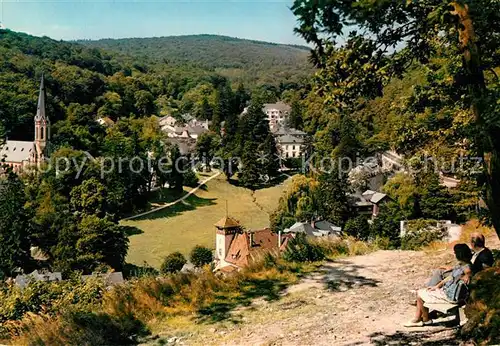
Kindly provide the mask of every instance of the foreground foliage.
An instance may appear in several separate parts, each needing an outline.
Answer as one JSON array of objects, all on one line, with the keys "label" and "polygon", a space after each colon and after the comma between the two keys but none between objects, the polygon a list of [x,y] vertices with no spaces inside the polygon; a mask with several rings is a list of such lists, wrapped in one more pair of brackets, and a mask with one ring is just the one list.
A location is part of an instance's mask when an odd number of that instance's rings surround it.
[{"label": "foreground foliage", "polygon": [[[288,262],[274,254],[269,253],[258,258],[248,267],[227,277],[213,272],[208,266],[196,272],[175,273],[159,277],[146,276],[129,281],[106,291],[99,280],[82,283],[76,281],[57,283],[37,283],[22,291],[15,288],[4,288],[1,294],[0,307],[3,338],[10,337],[10,341],[15,344],[38,344],[42,345],[63,344],[67,345],[96,344],[118,345],[136,342],[138,338],[154,330],[156,323],[174,316],[195,316],[195,323],[210,323],[231,319],[231,311],[237,307],[249,305],[255,298],[262,297],[268,300],[278,300],[282,289],[298,280],[300,276],[315,269],[317,264],[309,262],[303,263]],[[322,257],[334,258],[342,255],[361,254],[371,250],[369,246],[351,239],[343,240],[320,239],[311,244]]]},{"label": "foreground foliage", "polygon": [[500,263],[497,258],[496,266],[482,271],[474,278],[471,289],[470,302],[466,308],[466,313],[469,319],[467,323],[463,328],[461,332],[462,336],[467,339],[471,339],[482,345],[497,344],[500,342]]}]

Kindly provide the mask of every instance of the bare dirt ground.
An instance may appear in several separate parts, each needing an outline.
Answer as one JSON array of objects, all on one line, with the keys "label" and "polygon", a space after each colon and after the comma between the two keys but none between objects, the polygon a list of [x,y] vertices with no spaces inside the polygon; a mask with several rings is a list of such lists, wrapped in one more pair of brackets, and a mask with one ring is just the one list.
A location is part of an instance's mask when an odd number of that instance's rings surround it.
[{"label": "bare dirt ground", "polygon": [[[445,248],[439,251],[428,252],[394,251],[379,251],[366,255],[346,258],[325,264],[320,271],[303,279],[299,284],[289,287],[279,300],[268,302],[262,299],[254,302],[251,307],[238,310],[233,312],[238,323],[219,323],[199,330],[183,340],[175,340],[175,343],[213,345],[364,345],[368,344],[383,345],[458,345],[459,341],[455,339],[455,328],[446,325],[408,329],[401,325],[413,317],[415,307],[409,304],[415,298],[411,291],[422,287],[432,269],[453,263],[452,249]],[[489,242],[491,248],[499,248],[499,241]]]}]

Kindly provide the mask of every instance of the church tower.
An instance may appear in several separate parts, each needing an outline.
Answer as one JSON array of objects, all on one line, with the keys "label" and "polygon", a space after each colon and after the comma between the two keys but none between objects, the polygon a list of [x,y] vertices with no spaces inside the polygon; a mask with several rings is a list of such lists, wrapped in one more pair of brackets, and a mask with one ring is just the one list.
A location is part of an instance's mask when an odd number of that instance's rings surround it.
[{"label": "church tower", "polygon": [[51,134],[50,131],[50,121],[46,114],[45,103],[45,95],[44,78],[42,74],[40,86],[38,102],[37,111],[36,115],[34,119],[35,129],[35,141],[34,141],[36,149],[36,163],[39,164],[48,156],[48,148]]},{"label": "church tower", "polygon": [[226,216],[220,220],[215,224],[216,230],[216,249],[215,258],[217,263],[217,267],[221,267],[227,264],[225,260],[227,254],[230,246],[236,234],[241,232],[242,230],[241,226],[238,221]]}]

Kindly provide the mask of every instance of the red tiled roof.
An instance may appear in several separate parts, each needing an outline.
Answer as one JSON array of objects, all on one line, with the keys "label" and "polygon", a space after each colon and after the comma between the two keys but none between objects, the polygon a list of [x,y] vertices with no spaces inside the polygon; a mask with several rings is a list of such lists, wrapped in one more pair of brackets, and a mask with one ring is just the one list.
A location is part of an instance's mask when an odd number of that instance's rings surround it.
[{"label": "red tiled roof", "polygon": [[[257,252],[275,249],[278,249],[278,234],[274,233],[269,228],[260,230],[240,233],[236,234],[230,246],[225,259],[226,262],[231,263],[237,266],[242,267],[248,265],[250,260]],[[281,237],[282,248],[286,247],[288,240],[291,236],[290,234],[282,234]]]}]

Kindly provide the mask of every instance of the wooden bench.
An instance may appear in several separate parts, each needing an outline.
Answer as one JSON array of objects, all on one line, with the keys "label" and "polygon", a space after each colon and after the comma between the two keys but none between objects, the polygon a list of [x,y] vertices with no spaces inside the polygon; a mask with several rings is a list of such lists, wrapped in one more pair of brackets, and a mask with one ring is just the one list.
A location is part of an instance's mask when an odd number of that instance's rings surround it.
[{"label": "wooden bench", "polygon": [[437,311],[450,316],[455,316],[455,320],[458,326],[463,326],[467,321],[465,313],[465,305],[461,304],[444,303],[432,304],[428,303],[424,303],[424,307],[428,308],[430,312],[431,311]]},{"label": "wooden bench", "polygon": [[431,311],[437,311],[449,316],[455,316],[455,321],[459,326],[463,326],[467,321],[465,313],[465,307],[466,301],[468,297],[468,289],[466,284],[461,281],[459,283],[458,294],[456,295],[457,303],[424,303],[424,307],[428,308],[430,312]]}]

